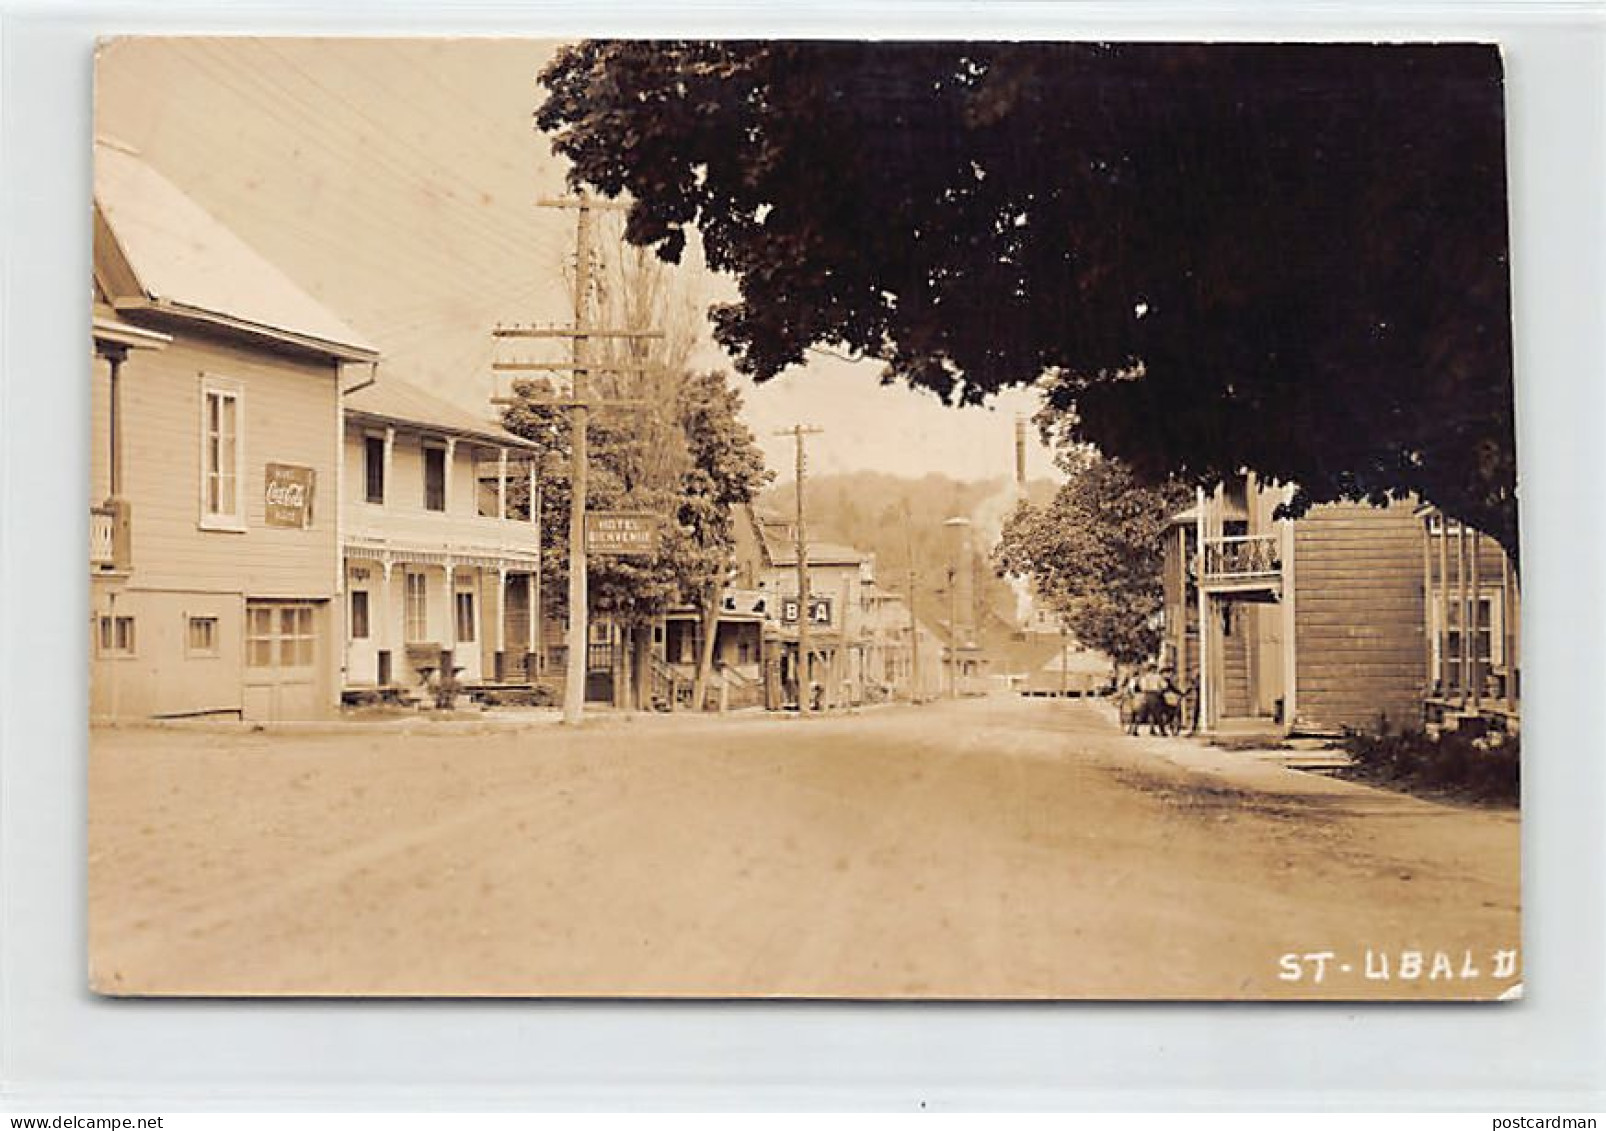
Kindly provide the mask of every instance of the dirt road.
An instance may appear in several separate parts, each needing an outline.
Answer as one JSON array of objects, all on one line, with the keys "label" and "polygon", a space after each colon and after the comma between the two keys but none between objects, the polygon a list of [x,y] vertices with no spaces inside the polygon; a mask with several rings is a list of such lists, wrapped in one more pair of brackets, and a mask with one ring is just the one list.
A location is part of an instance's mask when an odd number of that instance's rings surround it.
[{"label": "dirt road", "polygon": [[90,951],[94,987],[108,993],[1195,998],[1494,997],[1521,977],[1499,953],[1519,946],[1519,824],[1515,814],[1443,806],[1300,772],[1181,740],[1124,737],[1094,705],[998,697],[821,719],[656,717],[473,733],[441,726],[291,734],[147,728],[96,732],[91,762]]}]

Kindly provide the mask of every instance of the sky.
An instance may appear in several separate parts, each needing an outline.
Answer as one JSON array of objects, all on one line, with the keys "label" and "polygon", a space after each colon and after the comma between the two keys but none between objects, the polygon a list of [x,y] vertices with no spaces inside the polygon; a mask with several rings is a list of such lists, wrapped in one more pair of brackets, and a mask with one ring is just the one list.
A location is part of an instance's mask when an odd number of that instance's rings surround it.
[{"label": "sky", "polygon": [[[571,308],[563,272],[574,246],[573,213],[536,206],[540,198],[562,195],[566,166],[534,127],[532,115],[542,93],[535,79],[555,49],[551,42],[509,39],[399,39],[381,40],[128,38],[103,44],[96,66],[96,133],[129,147],[384,351],[381,375],[395,374],[475,410],[499,391],[489,365],[502,356],[489,331],[497,324],[567,322]],[[824,430],[809,440],[810,472],[824,474],[864,469],[914,476],[940,472],[964,480],[1012,475],[1015,418],[1035,410],[1035,394],[1016,390],[984,408],[951,409],[926,392],[880,385],[879,365],[822,355],[760,387],[741,377],[747,419],[772,466],[789,476],[793,442],[774,433],[801,422]],[[694,249],[678,281],[700,306],[735,293],[730,282],[705,271]],[[703,324],[697,364],[734,372]],[[1031,431],[1028,475],[1052,475],[1051,456]]]}]

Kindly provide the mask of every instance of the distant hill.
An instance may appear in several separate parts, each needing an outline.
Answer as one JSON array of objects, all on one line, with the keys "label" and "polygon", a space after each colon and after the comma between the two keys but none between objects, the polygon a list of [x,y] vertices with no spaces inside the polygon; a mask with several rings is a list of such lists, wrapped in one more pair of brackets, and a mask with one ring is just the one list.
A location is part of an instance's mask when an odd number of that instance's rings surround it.
[{"label": "distant hill", "polygon": [[[877,584],[907,596],[911,557],[917,574],[916,599],[921,618],[936,628],[946,624],[949,615],[948,572],[954,560],[952,536],[942,524],[951,517],[964,516],[972,520],[976,554],[973,566],[979,618],[984,627],[1017,624],[1017,599],[1014,590],[994,573],[987,558],[1017,498],[1013,482],[1005,476],[983,481],[961,481],[935,473],[914,479],[870,471],[813,476],[807,479],[807,521],[811,538],[843,543],[875,555]],[[759,499],[759,508],[791,518],[795,510],[794,482],[772,484]],[[1039,503],[1051,498],[1058,484],[1038,479],[1027,484],[1027,499]]]}]

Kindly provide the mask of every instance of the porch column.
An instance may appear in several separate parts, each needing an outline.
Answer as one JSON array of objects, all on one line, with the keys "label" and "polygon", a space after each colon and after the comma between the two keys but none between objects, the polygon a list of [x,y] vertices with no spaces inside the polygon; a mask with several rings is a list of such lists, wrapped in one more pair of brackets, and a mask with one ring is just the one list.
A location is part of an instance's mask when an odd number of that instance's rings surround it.
[{"label": "porch column", "polygon": [[1509,555],[1503,555],[1503,564],[1508,577],[1506,602],[1502,617],[1506,643],[1506,665],[1508,673],[1509,709],[1520,712],[1521,706],[1520,670],[1521,664],[1521,636],[1520,631],[1521,609],[1520,575],[1511,570]]},{"label": "porch column", "polygon": [[[381,504],[387,506],[394,493],[393,462],[396,429],[392,426],[386,426],[384,436],[383,461],[383,496]],[[388,560],[386,566],[386,575],[388,583],[390,571]]]},{"label": "porch column", "polygon": [[[383,583],[380,596],[378,615],[376,619],[379,627],[378,632],[379,648],[391,654],[390,667],[391,682],[395,682],[396,666],[395,648],[392,639],[392,628],[391,619],[395,611],[393,587],[393,562],[388,553],[381,560]],[[379,682],[377,669],[375,682]],[[399,635],[405,636],[405,630]]]},{"label": "porch column", "polygon": [[453,497],[455,450],[457,443],[457,437],[447,437],[445,444],[445,453],[443,471],[444,514],[454,514]]},{"label": "porch column", "polygon": [[497,518],[505,520],[507,516],[507,496],[508,450],[504,447],[499,450],[498,469]]},{"label": "porch column", "polygon": [[1425,628],[1424,635],[1425,658],[1424,673],[1424,684],[1430,689],[1434,678],[1434,645],[1431,627],[1433,618],[1431,613],[1434,594],[1432,583],[1432,535],[1431,518],[1424,515],[1422,527],[1423,537],[1422,568]]},{"label": "porch column", "polygon": [[508,570],[504,564],[497,567],[497,592],[496,613],[494,629],[494,646],[499,664],[505,651],[506,603]]},{"label": "porch column", "polygon": [[1450,693],[1449,674],[1449,554],[1448,550],[1449,542],[1448,519],[1441,511],[1438,516],[1439,523],[1437,584],[1434,595],[1437,612],[1436,644],[1439,660],[1437,678],[1440,699],[1447,701]]},{"label": "porch column", "polygon": [[120,369],[126,355],[120,350],[105,353],[109,368],[109,389],[108,412],[109,434],[109,494],[112,499],[121,499],[123,486],[123,454]]},{"label": "porch column", "polygon": [[1213,650],[1210,645],[1211,633],[1209,601],[1204,587],[1206,554],[1205,545],[1206,526],[1205,519],[1205,500],[1202,488],[1196,488],[1196,548],[1195,569],[1198,621],[1199,672],[1198,676],[1199,726],[1201,730],[1211,730],[1214,705],[1210,674]]},{"label": "porch column", "polygon": [[[1281,579],[1283,678],[1283,728],[1285,735],[1294,732],[1298,714],[1297,550],[1297,528],[1293,519],[1279,520],[1281,539]],[[1293,490],[1290,486],[1285,495],[1285,501],[1291,499]]]},{"label": "porch column", "polygon": [[1469,595],[1468,617],[1463,634],[1463,645],[1469,658],[1471,707],[1474,712],[1480,709],[1482,695],[1483,665],[1480,661],[1478,642],[1480,631],[1479,616],[1481,589],[1479,536],[1462,523],[1462,548],[1467,560],[1469,578],[1467,588]]},{"label": "porch column", "polygon": [[456,649],[457,643],[456,620],[455,561],[447,556],[444,566],[446,598],[446,630],[444,637],[446,649],[453,653],[453,665],[457,664]]},{"label": "porch column", "polygon": [[1460,671],[1459,706],[1464,710],[1467,706],[1471,676],[1469,659],[1471,652],[1469,645],[1471,635],[1468,615],[1468,575],[1466,555],[1466,527],[1458,522],[1456,557],[1457,568],[1459,639],[1458,656]]},{"label": "porch column", "polygon": [[526,662],[527,677],[532,681],[544,666],[543,642],[541,575],[543,531],[542,516],[544,501],[539,485],[536,459],[532,456],[528,464],[530,520],[534,528],[535,552],[536,561],[534,570],[529,574],[527,595],[530,609],[527,628],[529,657]]}]

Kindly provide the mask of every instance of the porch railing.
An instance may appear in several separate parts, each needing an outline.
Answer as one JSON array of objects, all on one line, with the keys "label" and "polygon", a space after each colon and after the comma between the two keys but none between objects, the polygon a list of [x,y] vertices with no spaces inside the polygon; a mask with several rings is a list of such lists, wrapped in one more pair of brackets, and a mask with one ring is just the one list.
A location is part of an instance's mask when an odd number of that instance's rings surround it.
[{"label": "porch railing", "polygon": [[90,525],[89,554],[91,568],[98,571],[126,571],[131,565],[131,521],[130,506],[126,501],[114,499],[90,508]]},{"label": "porch railing", "polygon": [[1282,566],[1280,536],[1276,534],[1207,537],[1203,543],[1203,580],[1207,583],[1280,578]]}]

